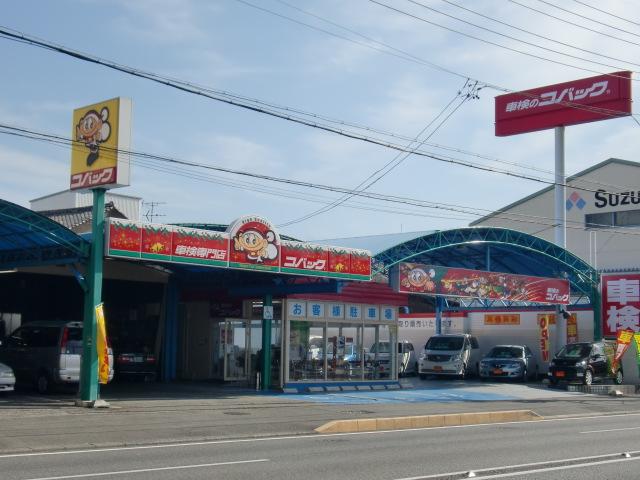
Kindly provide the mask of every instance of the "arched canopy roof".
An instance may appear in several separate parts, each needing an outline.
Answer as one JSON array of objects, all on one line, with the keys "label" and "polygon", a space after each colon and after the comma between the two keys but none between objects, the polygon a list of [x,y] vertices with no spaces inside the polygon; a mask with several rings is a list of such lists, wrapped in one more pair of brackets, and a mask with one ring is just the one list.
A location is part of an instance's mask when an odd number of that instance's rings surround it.
[{"label": "arched canopy roof", "polygon": [[374,252],[374,272],[388,274],[389,268],[400,262],[413,262],[469,269],[499,271],[507,273],[569,279],[573,293],[583,295],[591,295],[593,288],[598,282],[597,272],[588,264],[568,251],[554,244],[542,239],[525,233],[507,229],[488,227],[474,227],[432,232],[423,232],[419,235],[391,246],[383,247]]},{"label": "arched canopy roof", "polygon": [[85,261],[88,256],[90,244],[72,231],[52,220],[38,213],[10,202],[0,199],[0,270],[12,269],[18,267],[73,263]]}]

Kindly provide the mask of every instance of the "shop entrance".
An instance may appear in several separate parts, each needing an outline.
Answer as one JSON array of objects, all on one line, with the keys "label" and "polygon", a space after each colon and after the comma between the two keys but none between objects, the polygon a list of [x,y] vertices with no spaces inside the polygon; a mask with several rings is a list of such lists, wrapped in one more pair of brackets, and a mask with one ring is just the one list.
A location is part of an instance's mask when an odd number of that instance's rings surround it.
[{"label": "shop entrance", "polygon": [[261,348],[262,328],[260,320],[235,319],[226,319],[218,324],[220,343],[218,341],[219,351],[214,353],[215,358],[224,357],[223,376],[224,381],[243,381],[251,384],[255,381],[259,358],[258,357]]}]

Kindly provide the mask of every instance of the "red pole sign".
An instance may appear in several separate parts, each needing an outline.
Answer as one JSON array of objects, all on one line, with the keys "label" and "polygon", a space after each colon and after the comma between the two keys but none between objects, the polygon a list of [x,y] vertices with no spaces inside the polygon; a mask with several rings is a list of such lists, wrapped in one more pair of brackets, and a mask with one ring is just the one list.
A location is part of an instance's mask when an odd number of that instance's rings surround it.
[{"label": "red pole sign", "polygon": [[499,96],[495,98],[495,136],[505,136],[620,117],[631,115],[631,71],[623,71],[528,90]]}]

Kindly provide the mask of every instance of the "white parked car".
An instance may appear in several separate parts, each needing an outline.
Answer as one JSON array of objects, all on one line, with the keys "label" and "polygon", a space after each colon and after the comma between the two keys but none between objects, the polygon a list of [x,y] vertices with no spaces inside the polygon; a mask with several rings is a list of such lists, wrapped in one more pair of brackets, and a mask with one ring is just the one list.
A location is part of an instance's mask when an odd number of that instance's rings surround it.
[{"label": "white parked car", "polygon": [[0,392],[14,391],[15,381],[15,377],[12,369],[8,366],[0,362]]},{"label": "white parked car", "polygon": [[479,344],[476,337],[466,334],[443,334],[430,337],[425,346],[425,348],[420,355],[419,364],[419,375],[423,379],[430,375],[453,375],[463,378],[467,375],[477,373],[480,356]]}]

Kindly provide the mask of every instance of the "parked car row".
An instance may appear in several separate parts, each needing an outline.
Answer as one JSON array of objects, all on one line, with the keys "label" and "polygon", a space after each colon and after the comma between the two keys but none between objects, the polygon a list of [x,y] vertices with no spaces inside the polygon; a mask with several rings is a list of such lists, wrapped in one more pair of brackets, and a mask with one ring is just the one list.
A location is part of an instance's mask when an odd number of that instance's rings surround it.
[{"label": "parked car row", "polygon": [[[429,375],[448,375],[462,378],[475,374],[481,379],[498,378],[526,381],[539,378],[541,372],[535,356],[527,345],[497,345],[491,348],[485,356],[480,359],[480,350],[477,338],[468,334],[443,334],[430,337],[419,357],[418,374],[423,380]],[[547,375],[552,386],[562,382],[579,382],[589,386],[596,381],[612,380],[617,384],[621,384],[623,380],[622,366],[614,364],[613,357],[615,350],[615,342],[603,340],[598,342],[571,343],[563,347],[550,362]]]}]

